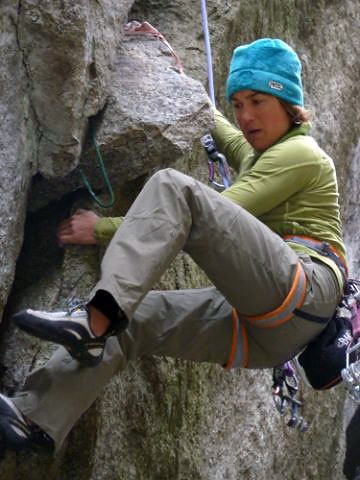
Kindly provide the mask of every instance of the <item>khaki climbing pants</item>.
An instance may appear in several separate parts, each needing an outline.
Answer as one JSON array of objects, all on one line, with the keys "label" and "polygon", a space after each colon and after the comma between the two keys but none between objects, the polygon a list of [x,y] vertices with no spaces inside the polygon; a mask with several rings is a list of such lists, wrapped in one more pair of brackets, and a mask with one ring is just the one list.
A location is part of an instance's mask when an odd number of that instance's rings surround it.
[{"label": "khaki climbing pants", "polygon": [[[291,315],[279,320],[278,311],[289,303],[289,296],[292,291],[297,270],[301,267],[306,282],[301,300],[301,311],[327,319],[331,316],[339,300],[341,293],[336,277],[329,267],[304,255],[299,256],[278,236],[245,210],[203,184],[172,169],[159,171],[150,179],[132,206],[110,244],[103,259],[101,277],[92,294],[100,289],[111,293],[129,319],[129,327],[117,337],[108,340],[103,361],[95,368],[82,367],[61,347],[46,364],[29,375],[23,390],[13,399],[19,409],[42,428],[60,445],[78,418],[92,403],[112,376],[125,367],[128,361],[150,354],[162,355],[202,362],[211,362],[226,366],[246,366],[250,368],[265,368],[280,364],[299,351],[324,328],[326,321],[312,321]],[[181,249],[187,252],[206,273],[215,286],[207,288],[172,291],[149,291]],[[272,311],[277,314],[260,321],[257,317]],[[234,307],[239,314],[234,316]]]}]

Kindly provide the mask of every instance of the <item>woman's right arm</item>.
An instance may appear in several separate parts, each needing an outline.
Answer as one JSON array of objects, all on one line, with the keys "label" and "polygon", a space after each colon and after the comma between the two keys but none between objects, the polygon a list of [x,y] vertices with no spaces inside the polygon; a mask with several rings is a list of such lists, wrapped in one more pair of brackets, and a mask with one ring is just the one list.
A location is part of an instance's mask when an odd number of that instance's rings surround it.
[{"label": "woman's right arm", "polygon": [[98,244],[99,245],[104,245],[108,244],[123,221],[122,217],[100,217],[95,213],[89,210],[79,209],[70,217],[61,222],[57,231],[57,236],[58,240],[61,245],[67,244],[90,245]]},{"label": "woman's right arm", "polygon": [[107,245],[111,240],[117,230],[120,226],[123,220],[123,217],[104,217],[99,219],[95,225],[94,232],[97,244],[102,245]]}]

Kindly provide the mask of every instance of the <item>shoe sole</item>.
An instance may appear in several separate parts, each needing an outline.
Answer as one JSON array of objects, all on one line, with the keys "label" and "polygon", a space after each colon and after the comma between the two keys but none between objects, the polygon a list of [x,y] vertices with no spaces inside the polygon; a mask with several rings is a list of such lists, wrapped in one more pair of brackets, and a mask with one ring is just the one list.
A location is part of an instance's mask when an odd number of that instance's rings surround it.
[{"label": "shoe sole", "polygon": [[[80,363],[87,366],[96,366],[102,361],[104,346],[103,342],[96,343],[96,339],[91,345],[92,348],[102,348],[101,354],[97,356],[94,356],[89,353],[87,345],[85,341],[80,341],[70,337],[64,333],[60,332],[58,328],[52,327],[51,320],[43,320],[24,311],[13,316],[14,323],[23,331],[37,338],[61,345],[68,351],[70,355]],[[57,321],[57,325],[59,325],[60,321]]]},{"label": "shoe sole", "polygon": [[7,397],[1,394],[0,395],[0,459],[7,449],[18,452],[36,452],[44,454],[52,454],[55,448],[54,443],[46,433],[42,431],[41,435],[37,434],[37,441],[33,438],[34,432],[32,432],[31,427],[27,424],[25,419],[21,412],[17,409],[16,405]]},{"label": "shoe sole", "polygon": [[17,451],[25,450],[25,446],[28,435],[26,431],[23,427],[24,422],[21,414],[12,402],[11,402],[4,396],[0,393],[0,436],[1,450],[8,448]]},{"label": "shoe sole", "polygon": [[0,431],[0,461],[5,457],[6,453],[6,441],[2,433]]}]

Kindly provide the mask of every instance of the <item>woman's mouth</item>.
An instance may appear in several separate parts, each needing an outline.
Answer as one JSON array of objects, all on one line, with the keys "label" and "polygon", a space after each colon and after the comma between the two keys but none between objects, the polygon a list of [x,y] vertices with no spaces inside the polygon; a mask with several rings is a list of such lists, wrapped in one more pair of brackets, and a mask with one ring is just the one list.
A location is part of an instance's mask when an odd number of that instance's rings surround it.
[{"label": "woman's mouth", "polygon": [[261,130],[259,129],[252,129],[248,130],[247,134],[250,136],[254,136],[261,132]]}]

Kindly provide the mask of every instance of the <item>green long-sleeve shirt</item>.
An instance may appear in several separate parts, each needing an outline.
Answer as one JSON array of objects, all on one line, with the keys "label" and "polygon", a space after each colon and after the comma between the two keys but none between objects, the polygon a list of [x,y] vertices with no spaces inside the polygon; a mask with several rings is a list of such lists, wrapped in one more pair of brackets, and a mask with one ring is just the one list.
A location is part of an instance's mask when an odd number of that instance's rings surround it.
[{"label": "green long-sleeve shirt", "polygon": [[[218,147],[225,155],[230,165],[239,173],[232,186],[222,193],[224,195],[250,212],[280,236],[291,235],[301,235],[328,242],[345,259],[345,248],[342,236],[337,179],[333,161],[319,146],[309,134],[310,124],[303,124],[291,130],[277,142],[261,154],[253,150],[240,131],[224,118],[220,112],[215,111],[216,125],[213,135]],[[341,286],[342,282],[341,274],[334,262],[302,246],[290,242],[290,245],[295,251],[308,253],[328,264],[334,270]]]},{"label": "green long-sleeve shirt", "polygon": [[[309,124],[304,124],[291,130],[275,144],[260,154],[254,150],[246,140],[240,130],[235,127],[219,112],[215,111],[216,126],[212,133],[219,150],[224,153],[230,165],[238,174],[232,186],[222,193],[231,200],[244,208],[282,237],[286,235],[303,235],[327,242],[334,247],[341,256],[345,259],[345,248],[342,238],[336,174],[332,159],[321,149],[313,138],[309,135]],[[98,243],[107,243],[121,223],[122,218],[103,218],[96,223],[95,233]],[[332,260],[324,257],[305,247],[289,243],[295,251],[308,253],[320,259],[333,269],[341,286],[342,282],[340,271]]]}]

